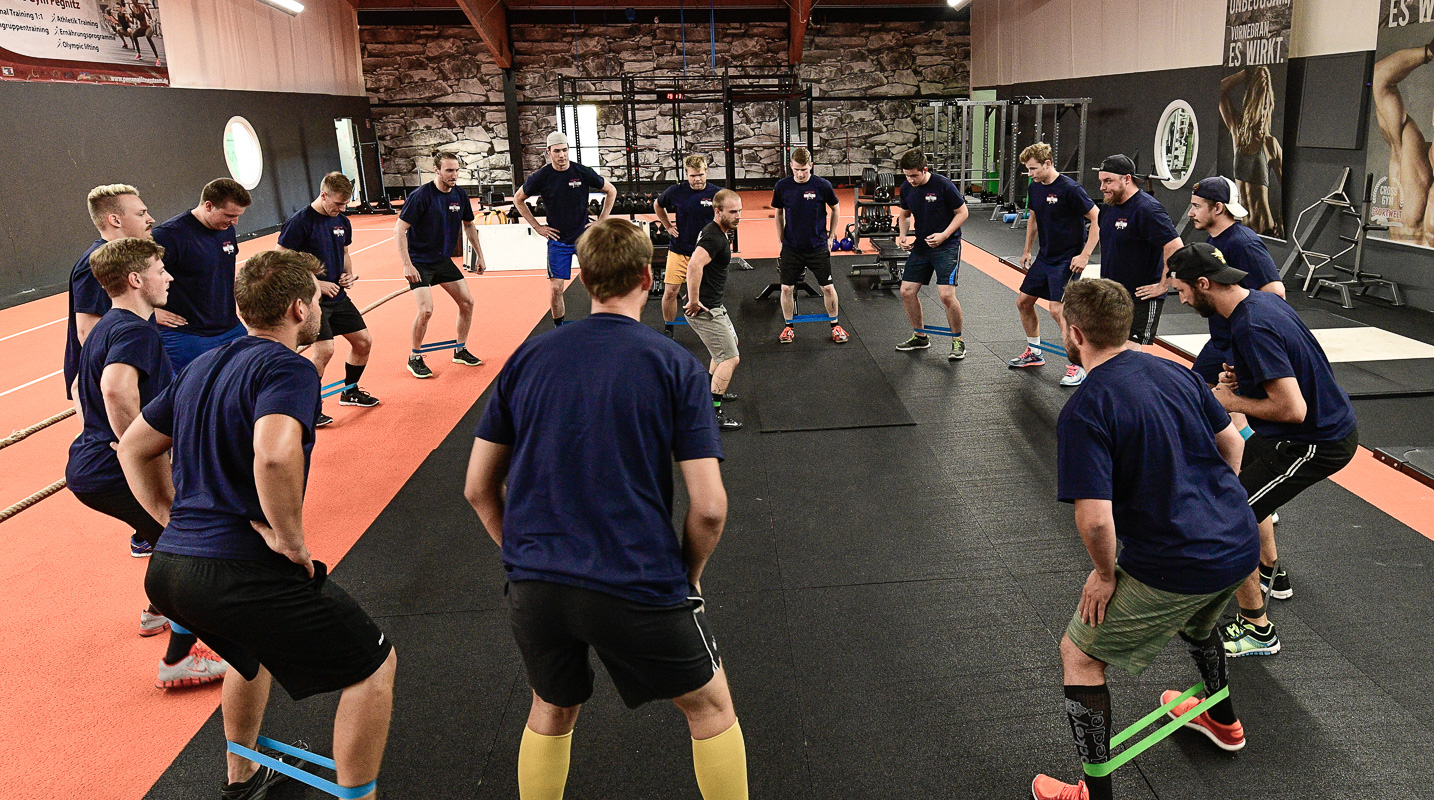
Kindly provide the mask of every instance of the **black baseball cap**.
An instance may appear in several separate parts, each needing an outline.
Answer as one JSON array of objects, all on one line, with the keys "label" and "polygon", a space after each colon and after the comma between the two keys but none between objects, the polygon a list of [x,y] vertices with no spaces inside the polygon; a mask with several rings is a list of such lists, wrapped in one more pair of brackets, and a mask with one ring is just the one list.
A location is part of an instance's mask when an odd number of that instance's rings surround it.
[{"label": "black baseball cap", "polygon": [[1233,217],[1238,219],[1246,217],[1248,212],[1238,201],[1238,189],[1230,179],[1219,176],[1212,176],[1196,183],[1192,188],[1193,195],[1215,202],[1223,203]]},{"label": "black baseball cap", "polygon": [[1238,284],[1249,273],[1229,266],[1221,250],[1206,242],[1199,242],[1182,247],[1170,255],[1167,261],[1167,265],[1174,276],[1186,283],[1192,283],[1199,278],[1203,277],[1214,283],[1230,285]]},{"label": "black baseball cap", "polygon": [[1122,154],[1115,154],[1105,158],[1097,169],[1098,172],[1106,172],[1121,175],[1135,175],[1136,169],[1134,162],[1128,157]]}]

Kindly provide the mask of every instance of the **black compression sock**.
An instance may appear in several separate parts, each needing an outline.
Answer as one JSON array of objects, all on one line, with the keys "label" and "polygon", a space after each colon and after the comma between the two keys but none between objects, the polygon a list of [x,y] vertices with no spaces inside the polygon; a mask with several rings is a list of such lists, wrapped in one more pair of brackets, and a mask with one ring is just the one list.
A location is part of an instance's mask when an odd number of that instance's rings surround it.
[{"label": "black compression sock", "polygon": [[349,363],[345,363],[345,385],[356,385],[364,372],[366,365],[357,365]]},{"label": "black compression sock", "polygon": [[197,641],[197,636],[192,633],[181,634],[171,631],[167,649],[163,662],[171,666],[187,656]]},{"label": "black compression sock", "polygon": [[562,316],[552,317],[555,328],[556,327],[560,327],[564,322],[564,317]]},{"label": "black compression sock", "polygon": [[[1106,685],[1094,686],[1065,685],[1064,692],[1069,722],[1078,752],[1083,762],[1089,764],[1107,762],[1110,757],[1110,741],[1112,728],[1109,691]],[[1084,776],[1091,800],[1112,800],[1111,780],[1109,776],[1101,777]]]},{"label": "black compression sock", "polygon": [[[1190,654],[1195,661],[1205,687],[1206,696],[1210,697],[1228,684],[1228,674],[1226,656],[1219,630],[1213,630],[1204,641],[1195,641],[1181,632],[1181,636],[1190,646]],[[1207,710],[1211,718],[1218,723],[1228,725],[1238,721],[1229,696]]]},{"label": "black compression sock", "polygon": [[713,392],[711,394],[714,408],[720,410],[725,393]]}]

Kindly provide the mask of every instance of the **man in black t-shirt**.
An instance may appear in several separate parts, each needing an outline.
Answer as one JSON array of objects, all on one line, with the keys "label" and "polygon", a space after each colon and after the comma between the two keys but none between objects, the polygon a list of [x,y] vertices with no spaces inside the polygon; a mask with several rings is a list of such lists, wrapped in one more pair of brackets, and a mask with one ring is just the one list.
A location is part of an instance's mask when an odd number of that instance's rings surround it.
[{"label": "man in black t-shirt", "polygon": [[741,197],[734,191],[725,189],[714,195],[714,220],[703,229],[688,264],[687,279],[689,300],[685,310],[690,326],[710,352],[711,394],[719,425],[722,430],[738,430],[742,423],[726,416],[721,404],[727,397],[727,388],[739,361],[737,334],[723,305],[723,297],[731,255],[730,243],[726,235],[739,225],[742,208]]}]

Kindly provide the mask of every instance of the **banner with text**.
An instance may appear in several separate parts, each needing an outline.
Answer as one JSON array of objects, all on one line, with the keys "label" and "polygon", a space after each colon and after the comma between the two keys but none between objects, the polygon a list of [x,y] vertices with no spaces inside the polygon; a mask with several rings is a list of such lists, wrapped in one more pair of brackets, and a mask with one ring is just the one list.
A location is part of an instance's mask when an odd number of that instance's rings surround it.
[{"label": "banner with text", "polygon": [[113,83],[167,86],[169,81],[158,0],[0,0],[0,79],[14,80]]},{"label": "banner with text", "polygon": [[1250,213],[1242,222],[1263,236],[1285,238],[1285,197],[1283,189],[1283,167],[1284,113],[1288,52],[1292,19],[1292,0],[1228,0],[1224,47],[1224,68],[1219,95],[1221,135],[1217,152],[1219,173],[1237,182],[1242,203]]},{"label": "banner with text", "polygon": [[[1429,45],[1434,33],[1434,0],[1381,0],[1381,13],[1371,91],[1374,111],[1370,116],[1366,170],[1373,175],[1372,217],[1388,219],[1388,234],[1372,231],[1370,235],[1426,246],[1434,246],[1434,205],[1429,202],[1434,183],[1430,146],[1434,133],[1434,66],[1429,65],[1434,56]],[[1363,183],[1348,188],[1357,201],[1362,200]]]}]

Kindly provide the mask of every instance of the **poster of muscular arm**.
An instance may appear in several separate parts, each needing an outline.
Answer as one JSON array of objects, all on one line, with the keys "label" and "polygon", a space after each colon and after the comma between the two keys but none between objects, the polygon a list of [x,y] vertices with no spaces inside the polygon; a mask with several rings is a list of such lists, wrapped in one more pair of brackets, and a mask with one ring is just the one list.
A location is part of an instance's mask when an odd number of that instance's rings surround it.
[{"label": "poster of muscular arm", "polygon": [[1434,133],[1434,49],[1430,41],[1434,34],[1434,4],[1405,0],[1381,0],[1381,13],[1371,91],[1374,106],[1367,149],[1367,170],[1374,175],[1372,216],[1388,219],[1389,233],[1370,232],[1374,236],[1386,235],[1389,239],[1424,246],[1434,246],[1434,209],[1430,141]]},{"label": "poster of muscular arm", "polygon": [[159,0],[0,0],[0,80],[80,82],[168,86],[169,80],[166,55],[161,29]]},{"label": "poster of muscular arm", "polygon": [[1224,72],[1219,91],[1221,130],[1218,152],[1219,173],[1235,181],[1243,204],[1250,213],[1243,223],[1263,236],[1285,239],[1283,175],[1284,104],[1292,13],[1292,0],[1228,0],[1224,57]]}]

